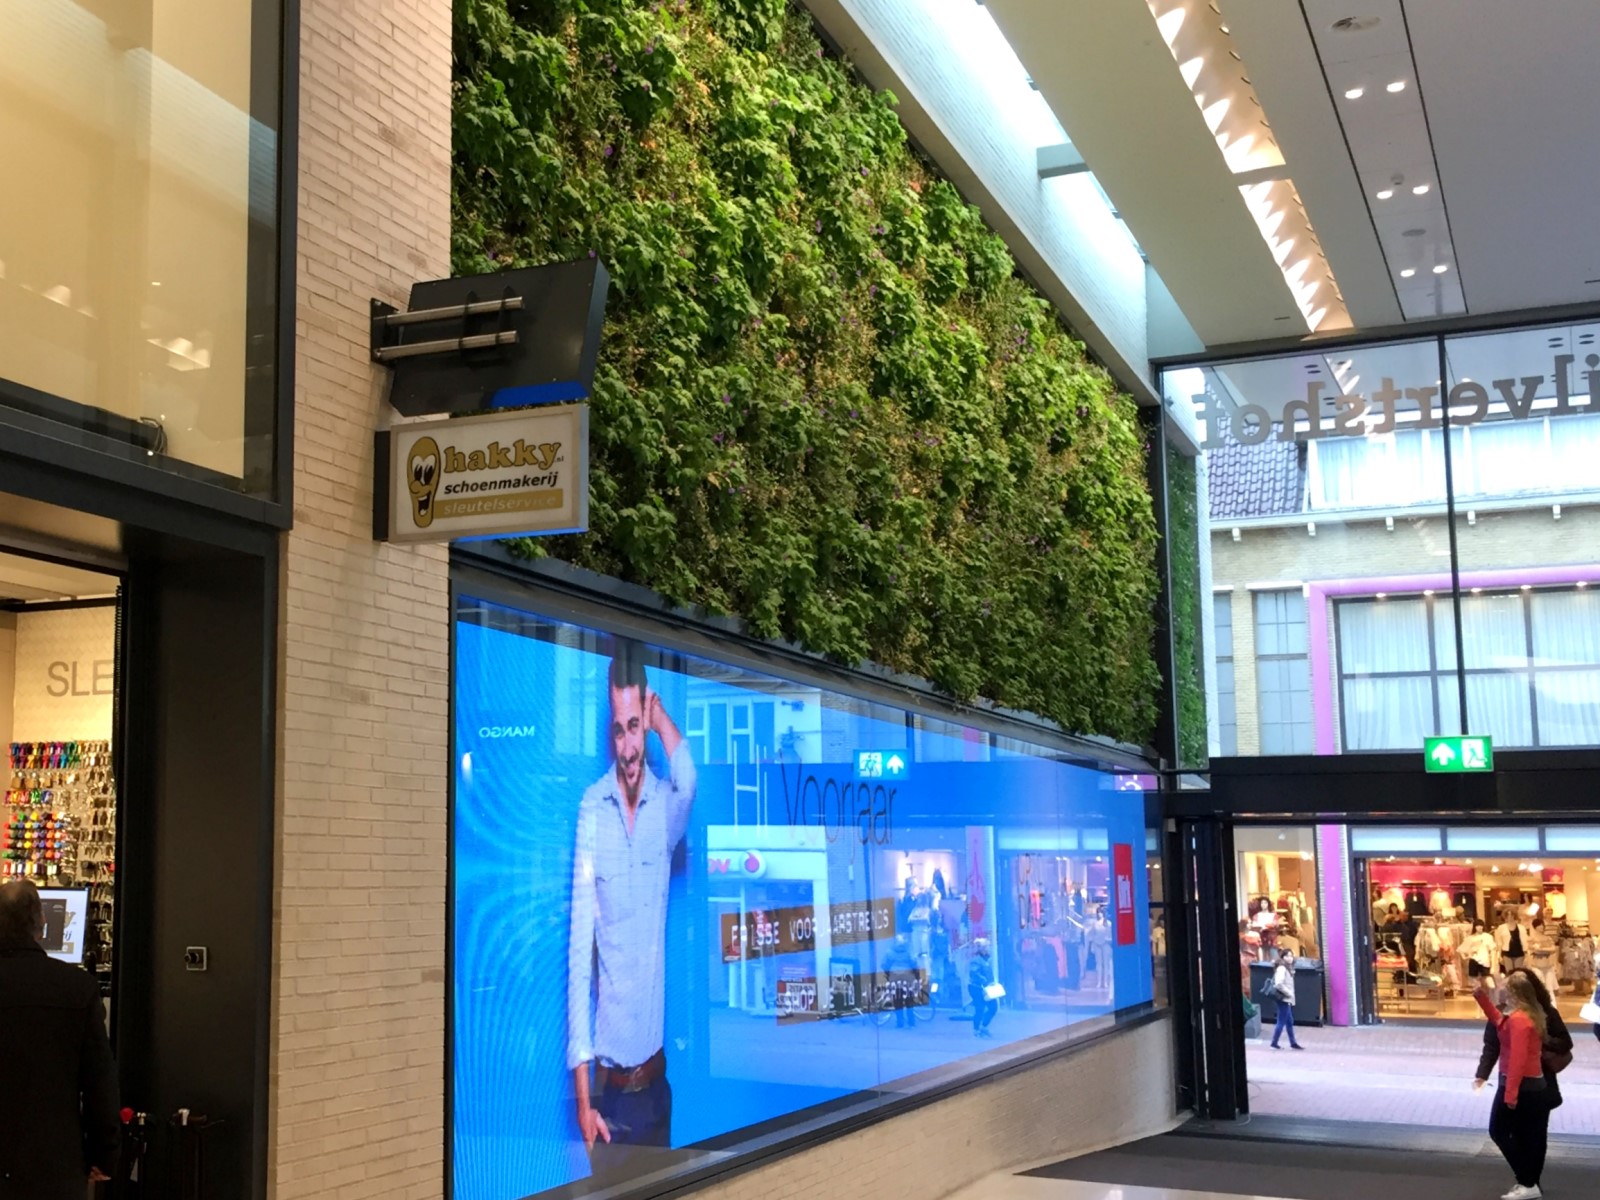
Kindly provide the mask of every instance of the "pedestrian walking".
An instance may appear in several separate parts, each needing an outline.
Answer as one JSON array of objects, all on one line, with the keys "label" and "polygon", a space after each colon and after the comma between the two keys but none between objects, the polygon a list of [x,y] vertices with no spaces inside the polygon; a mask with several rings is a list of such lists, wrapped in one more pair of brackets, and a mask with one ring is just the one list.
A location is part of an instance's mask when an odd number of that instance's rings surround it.
[{"label": "pedestrian walking", "polygon": [[1506,981],[1507,1012],[1501,1013],[1491,998],[1487,986],[1481,981],[1474,994],[1487,1019],[1495,1025],[1499,1047],[1499,1079],[1488,1132],[1513,1172],[1515,1184],[1501,1200],[1535,1200],[1542,1195],[1540,1181],[1547,1151],[1551,1095],[1546,1082],[1543,1055],[1549,1030],[1548,1017],[1529,974],[1513,969]]},{"label": "pedestrian walking", "polygon": [[1277,1007],[1277,1021],[1271,1045],[1275,1049],[1281,1049],[1280,1039],[1287,1033],[1291,1049],[1303,1050],[1297,1039],[1294,1021],[1295,986],[1294,969],[1295,955],[1288,949],[1281,951],[1274,971],[1271,988]]}]

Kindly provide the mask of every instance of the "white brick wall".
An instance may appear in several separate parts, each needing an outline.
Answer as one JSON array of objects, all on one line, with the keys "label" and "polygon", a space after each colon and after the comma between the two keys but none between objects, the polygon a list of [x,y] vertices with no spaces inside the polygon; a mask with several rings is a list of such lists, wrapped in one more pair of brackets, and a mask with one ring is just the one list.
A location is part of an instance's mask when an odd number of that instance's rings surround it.
[{"label": "white brick wall", "polygon": [[280,723],[280,787],[270,1166],[270,1193],[280,1200],[436,1197],[442,1192],[445,844],[447,745],[447,553],[441,548],[407,549],[376,545],[371,538],[372,430],[378,420],[384,379],[369,361],[367,308],[372,296],[404,304],[411,281],[449,273],[450,0],[302,0],[295,525],[284,545]]}]

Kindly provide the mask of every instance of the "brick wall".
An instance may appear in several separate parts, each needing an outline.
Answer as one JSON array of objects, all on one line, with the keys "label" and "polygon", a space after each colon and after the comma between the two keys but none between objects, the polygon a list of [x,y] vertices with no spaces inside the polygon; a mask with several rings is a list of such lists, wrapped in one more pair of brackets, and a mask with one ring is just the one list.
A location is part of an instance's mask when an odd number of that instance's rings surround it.
[{"label": "brick wall", "polygon": [[[1254,649],[1254,616],[1250,587],[1280,583],[1302,583],[1399,575],[1449,575],[1449,529],[1443,516],[1412,520],[1398,519],[1391,533],[1381,521],[1345,522],[1318,520],[1314,538],[1304,525],[1264,529],[1243,529],[1237,543],[1228,528],[1215,528],[1212,537],[1212,575],[1215,588],[1232,588],[1232,605],[1239,755],[1259,754],[1259,727]],[[1559,521],[1547,505],[1523,510],[1475,513],[1475,523],[1469,523],[1466,509],[1457,514],[1457,540],[1463,572],[1508,568],[1600,563],[1600,508],[1565,508]],[[1329,620],[1330,655],[1337,632]]]},{"label": "brick wall", "polygon": [[1099,1042],[1076,1054],[1055,1058],[736,1176],[695,1193],[697,1200],[790,1200],[837,1196],[905,1196],[939,1200],[994,1173],[1042,1164],[1162,1132],[1172,1127],[1175,1068],[1170,1023],[1163,1020]]},{"label": "brick wall", "polygon": [[371,536],[372,430],[380,415],[383,378],[368,360],[368,298],[405,303],[411,281],[449,272],[450,0],[301,0],[295,526],[283,549],[280,751],[270,1186],[277,1200],[436,1197],[442,1190],[447,721],[447,552],[376,545]]}]

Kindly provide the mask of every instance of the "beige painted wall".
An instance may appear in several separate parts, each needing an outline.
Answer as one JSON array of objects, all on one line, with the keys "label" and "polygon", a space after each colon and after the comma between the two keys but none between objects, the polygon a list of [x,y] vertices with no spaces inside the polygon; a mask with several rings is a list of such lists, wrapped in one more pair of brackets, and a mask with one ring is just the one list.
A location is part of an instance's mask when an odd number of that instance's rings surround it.
[{"label": "beige painted wall", "polygon": [[993,1174],[1048,1163],[1163,1132],[1174,1125],[1175,1062],[1170,1021],[1163,1020],[1093,1044],[1079,1053],[1060,1056],[733,1177],[692,1194],[705,1200],[748,1200],[771,1197],[786,1200],[822,1200],[843,1195],[911,1197],[940,1200]]},{"label": "beige painted wall", "polygon": [[10,741],[111,740],[113,720],[115,609],[109,606],[16,614]]}]

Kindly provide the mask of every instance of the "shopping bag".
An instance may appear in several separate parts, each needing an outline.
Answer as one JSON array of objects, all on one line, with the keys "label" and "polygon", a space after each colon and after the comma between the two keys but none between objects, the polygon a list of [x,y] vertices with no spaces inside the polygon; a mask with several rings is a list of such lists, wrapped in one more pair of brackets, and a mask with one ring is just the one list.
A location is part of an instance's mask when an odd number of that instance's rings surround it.
[{"label": "shopping bag", "polygon": [[986,999],[991,1000],[998,1000],[1004,997],[1006,994],[1005,988],[1000,983],[994,983],[986,986],[982,991]]}]

